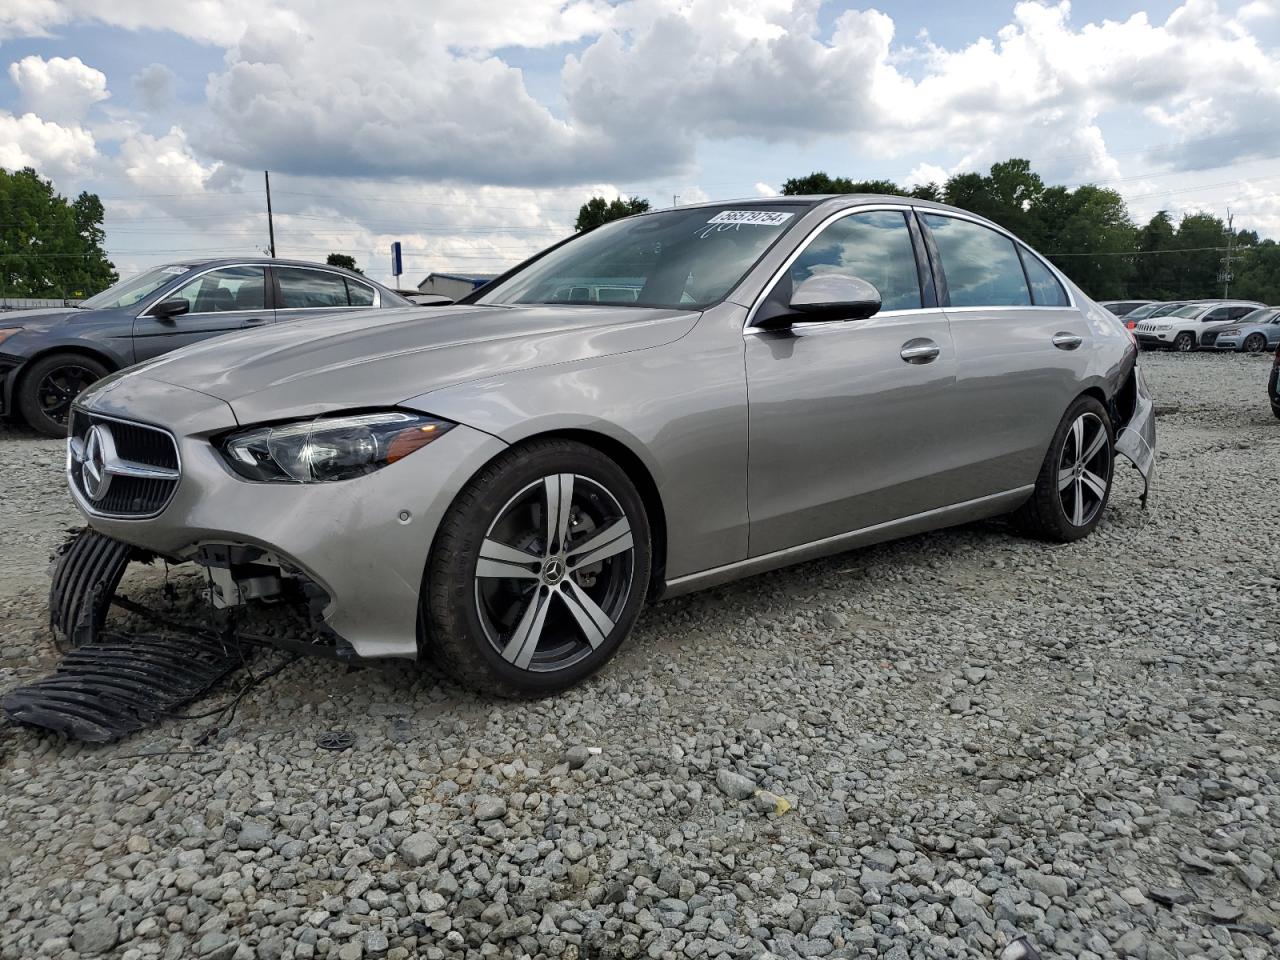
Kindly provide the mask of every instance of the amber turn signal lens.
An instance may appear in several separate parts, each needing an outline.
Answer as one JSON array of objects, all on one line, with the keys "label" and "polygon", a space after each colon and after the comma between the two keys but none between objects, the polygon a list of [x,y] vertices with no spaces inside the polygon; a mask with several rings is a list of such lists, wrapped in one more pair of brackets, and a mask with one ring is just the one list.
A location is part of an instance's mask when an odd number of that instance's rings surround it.
[{"label": "amber turn signal lens", "polygon": [[438,424],[433,423],[409,428],[398,433],[388,445],[385,460],[387,464],[393,463],[405,457],[431,442],[442,432]]}]

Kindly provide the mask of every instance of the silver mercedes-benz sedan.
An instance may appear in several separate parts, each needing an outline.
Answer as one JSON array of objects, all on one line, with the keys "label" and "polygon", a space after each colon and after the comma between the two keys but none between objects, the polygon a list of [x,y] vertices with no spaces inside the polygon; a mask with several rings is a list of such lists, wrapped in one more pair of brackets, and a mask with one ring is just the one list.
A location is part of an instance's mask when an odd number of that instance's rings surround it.
[{"label": "silver mercedes-benz sedan", "polygon": [[600,667],[629,635],[643,603],[875,542],[1006,513],[1023,533],[1058,543],[1086,537],[1104,516],[1118,452],[1150,478],[1155,444],[1152,408],[1129,333],[1045,260],[995,224],[943,205],[892,197],[842,196],[717,203],[666,210],[614,222],[549,248],[455,305],[358,312],[220,338],[107,377],[81,396],[73,412],[67,466],[71,492],[92,528],[154,554],[207,566],[217,603],[307,595],[318,609],[324,640],[355,656],[433,658],[465,682],[496,692],[534,694],[565,688]]}]

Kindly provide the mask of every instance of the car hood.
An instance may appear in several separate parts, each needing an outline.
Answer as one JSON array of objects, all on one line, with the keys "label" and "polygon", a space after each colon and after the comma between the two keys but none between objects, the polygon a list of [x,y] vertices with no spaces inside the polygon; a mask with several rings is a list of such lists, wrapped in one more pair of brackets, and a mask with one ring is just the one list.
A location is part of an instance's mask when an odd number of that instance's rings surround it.
[{"label": "car hood", "polygon": [[650,348],[678,339],[692,328],[700,314],[690,311],[608,306],[450,306],[373,310],[285,322],[200,343],[131,368],[127,374],[196,390],[230,404],[240,424],[318,415],[337,410],[397,404],[447,386],[542,366],[580,362],[596,357]]},{"label": "car hood", "polygon": [[84,311],[71,308],[42,308],[27,310],[0,311],[0,328],[20,327],[26,330],[47,330],[66,322],[74,322],[77,318],[91,318],[96,311]]}]

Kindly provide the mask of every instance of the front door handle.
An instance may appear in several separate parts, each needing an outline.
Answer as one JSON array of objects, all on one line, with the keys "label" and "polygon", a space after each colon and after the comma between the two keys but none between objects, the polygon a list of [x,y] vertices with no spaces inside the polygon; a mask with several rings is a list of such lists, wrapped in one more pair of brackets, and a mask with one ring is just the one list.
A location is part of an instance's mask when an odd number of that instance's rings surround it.
[{"label": "front door handle", "polygon": [[928,364],[938,357],[941,351],[938,343],[926,338],[918,338],[907,341],[903,346],[900,352],[901,358],[906,362],[913,364]]},{"label": "front door handle", "polygon": [[1083,340],[1081,336],[1066,332],[1058,332],[1052,337],[1052,342],[1055,347],[1065,350],[1075,350],[1082,344]]}]

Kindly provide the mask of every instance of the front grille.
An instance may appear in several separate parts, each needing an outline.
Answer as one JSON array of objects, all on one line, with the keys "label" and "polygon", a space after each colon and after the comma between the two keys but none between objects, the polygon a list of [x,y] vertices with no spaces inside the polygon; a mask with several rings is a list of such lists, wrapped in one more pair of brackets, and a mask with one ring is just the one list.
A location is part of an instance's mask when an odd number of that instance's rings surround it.
[{"label": "front grille", "polygon": [[1218,337],[1218,332],[1206,332],[1201,334],[1201,346],[1210,346],[1214,345]]},{"label": "front grille", "polygon": [[[178,485],[179,458],[175,441],[167,431],[141,424],[97,416],[75,407],[72,414],[71,439],[80,443],[82,452],[91,428],[100,427],[109,432],[117,459],[125,472],[112,472],[106,491],[96,499],[86,489],[83,463],[77,462],[74,456],[69,460],[70,478],[84,502],[92,512],[106,516],[125,517],[141,517],[155,515],[166,507]],[[128,472],[146,472],[135,467],[153,468],[172,472],[173,477],[135,476]]]}]

